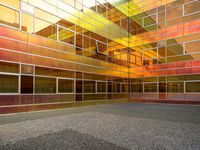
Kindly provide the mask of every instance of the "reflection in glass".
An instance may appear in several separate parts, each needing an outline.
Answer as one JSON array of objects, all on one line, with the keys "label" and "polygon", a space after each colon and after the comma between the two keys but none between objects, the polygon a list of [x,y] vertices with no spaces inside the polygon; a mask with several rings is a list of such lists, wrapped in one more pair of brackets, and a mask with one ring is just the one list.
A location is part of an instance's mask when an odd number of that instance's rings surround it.
[{"label": "reflection in glass", "polygon": [[84,81],[84,93],[95,93],[96,89],[96,84],[95,83],[97,82],[93,81]]},{"label": "reflection in glass", "polygon": [[50,38],[55,40],[57,39],[56,34],[56,26],[45,21],[39,19],[35,19],[35,34],[45,37]]},{"label": "reflection in glass", "polygon": [[191,92],[197,93],[195,92],[200,92],[200,82],[198,81],[196,82],[186,82],[186,92],[190,92],[193,93]]},{"label": "reflection in glass", "polygon": [[144,86],[144,92],[157,92],[157,83],[145,83]]},{"label": "reflection in glass", "polygon": [[38,77],[35,77],[35,93],[56,93],[56,79],[54,78]]},{"label": "reflection in glass", "polygon": [[33,93],[33,76],[26,76],[22,75],[21,78],[21,93],[24,94],[29,94]]},{"label": "reflection in glass", "polygon": [[63,79],[58,79],[58,92],[61,93],[73,93],[74,91],[74,81],[73,80]]},{"label": "reflection in glass", "polygon": [[17,28],[19,28],[19,21],[20,17],[19,19],[20,14],[19,11],[14,10],[10,8],[8,8],[4,6],[0,5],[0,11],[1,9],[0,18],[0,23],[6,25],[11,26]]},{"label": "reflection in glass", "polygon": [[97,82],[97,92],[101,92],[99,93],[103,92],[106,92],[106,82]]},{"label": "reflection in glass", "polygon": [[167,92],[172,93],[183,93],[184,91],[184,82],[168,82],[167,87]]},{"label": "reflection in glass", "polygon": [[8,75],[0,75],[0,93],[18,93],[18,76]]}]

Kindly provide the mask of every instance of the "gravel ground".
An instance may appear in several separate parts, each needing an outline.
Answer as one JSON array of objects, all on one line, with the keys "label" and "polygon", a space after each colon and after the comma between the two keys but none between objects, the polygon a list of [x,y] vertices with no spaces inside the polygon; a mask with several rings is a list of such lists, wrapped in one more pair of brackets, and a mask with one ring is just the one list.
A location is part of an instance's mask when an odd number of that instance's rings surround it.
[{"label": "gravel ground", "polygon": [[41,149],[54,149],[93,150],[106,150],[119,149],[123,150],[127,149],[138,150],[195,150],[200,150],[200,106],[182,105],[153,104],[131,103],[126,103],[124,104],[116,104],[93,106],[66,109],[49,111],[25,113],[10,115],[4,115],[0,116],[0,150],[9,149],[16,149],[23,150],[31,149],[36,150]]}]

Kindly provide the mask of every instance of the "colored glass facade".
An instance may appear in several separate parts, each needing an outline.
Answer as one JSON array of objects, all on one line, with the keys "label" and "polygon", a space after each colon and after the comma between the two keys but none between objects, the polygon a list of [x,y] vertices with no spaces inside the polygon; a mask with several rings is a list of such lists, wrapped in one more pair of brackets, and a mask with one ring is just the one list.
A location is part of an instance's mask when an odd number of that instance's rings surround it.
[{"label": "colored glass facade", "polygon": [[200,102],[200,4],[199,0],[106,0],[0,0],[0,99],[0,107],[40,104],[67,103],[67,102],[84,101],[118,99],[131,99],[159,101],[169,101],[173,100],[180,101]]}]

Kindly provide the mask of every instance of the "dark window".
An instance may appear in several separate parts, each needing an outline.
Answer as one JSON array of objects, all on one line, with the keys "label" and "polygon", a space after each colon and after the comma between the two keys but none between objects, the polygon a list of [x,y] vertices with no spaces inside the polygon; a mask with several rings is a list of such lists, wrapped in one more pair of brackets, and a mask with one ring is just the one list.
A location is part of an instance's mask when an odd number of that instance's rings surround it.
[{"label": "dark window", "polygon": [[96,89],[95,90],[96,86],[95,81],[84,81],[84,93],[95,93]]},{"label": "dark window", "polygon": [[183,93],[184,91],[184,83],[182,82],[168,82],[167,87],[167,91],[170,93]]},{"label": "dark window", "polygon": [[70,93],[74,92],[74,81],[73,80],[59,79],[58,82],[58,92],[61,93]]},{"label": "dark window", "polygon": [[137,84],[131,84],[131,92],[143,92],[143,84],[139,83],[135,83]]},{"label": "dark window", "polygon": [[121,85],[122,84],[118,83],[113,82],[113,92],[121,92]]},{"label": "dark window", "polygon": [[19,73],[19,65],[17,64],[2,62],[0,62],[0,72],[6,72],[15,73]]},{"label": "dark window", "polygon": [[157,83],[145,83],[144,86],[144,92],[157,92]]},{"label": "dark window", "polygon": [[38,77],[36,77],[35,80],[35,92],[38,93],[56,93],[56,79],[54,78]]},{"label": "dark window", "polygon": [[108,86],[108,92],[111,93],[112,91],[112,82],[108,82],[107,88]]},{"label": "dark window", "polygon": [[22,74],[21,79],[21,93],[24,94],[33,93],[33,77],[31,76],[23,76]]},{"label": "dark window", "polygon": [[76,80],[76,93],[82,93],[82,80]]},{"label": "dark window", "polygon": [[97,92],[106,92],[106,82],[97,82]]},{"label": "dark window", "polygon": [[0,75],[0,93],[18,93],[18,76],[6,75]]},{"label": "dark window", "polygon": [[122,84],[122,92],[128,92],[128,84]]},{"label": "dark window", "polygon": [[200,82],[186,82],[186,92],[200,92]]},{"label": "dark window", "polygon": [[159,92],[166,92],[166,83],[162,82],[164,83],[160,82],[162,83],[159,83]]}]

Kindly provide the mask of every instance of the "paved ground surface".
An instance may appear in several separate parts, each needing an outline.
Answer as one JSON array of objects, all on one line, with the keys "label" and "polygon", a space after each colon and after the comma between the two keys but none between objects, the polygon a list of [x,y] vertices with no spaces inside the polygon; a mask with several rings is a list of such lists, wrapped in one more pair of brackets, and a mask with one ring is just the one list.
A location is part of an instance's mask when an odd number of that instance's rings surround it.
[{"label": "paved ground surface", "polygon": [[26,113],[0,116],[0,150],[9,149],[29,150],[30,149],[34,150],[43,149],[55,150],[59,149],[84,150],[129,150],[127,149],[137,150],[200,150],[200,106],[178,105],[156,104],[128,103],[123,104],[116,104],[92,106],[50,111]]}]

